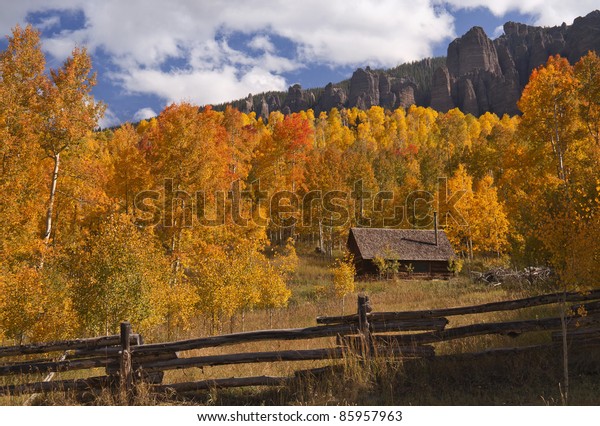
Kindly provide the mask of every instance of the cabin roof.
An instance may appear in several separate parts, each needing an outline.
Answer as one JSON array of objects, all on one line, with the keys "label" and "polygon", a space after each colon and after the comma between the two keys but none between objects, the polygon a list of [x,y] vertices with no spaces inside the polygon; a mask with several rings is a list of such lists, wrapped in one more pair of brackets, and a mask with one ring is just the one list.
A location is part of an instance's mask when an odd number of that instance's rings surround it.
[{"label": "cabin roof", "polygon": [[369,228],[350,228],[349,240],[354,238],[359,253],[353,253],[364,259],[372,259],[376,257],[392,260],[421,261],[446,261],[455,257],[455,253],[444,231],[438,229],[438,245],[435,244],[435,230],[401,229]]}]

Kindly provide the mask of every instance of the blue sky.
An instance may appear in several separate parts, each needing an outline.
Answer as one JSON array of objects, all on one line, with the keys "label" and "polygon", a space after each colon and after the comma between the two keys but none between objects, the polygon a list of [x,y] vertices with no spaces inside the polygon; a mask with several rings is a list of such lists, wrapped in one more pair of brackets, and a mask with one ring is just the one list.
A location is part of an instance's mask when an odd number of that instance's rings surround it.
[{"label": "blue sky", "polygon": [[448,43],[475,25],[482,26],[492,39],[502,34],[501,24],[510,20],[536,25],[559,25],[598,8],[597,0],[566,2],[562,0],[450,0],[304,0],[300,2],[244,0],[172,0],[167,2],[156,0],[22,0],[16,3],[4,0],[0,17],[0,33],[8,35],[16,24],[31,24],[40,29],[49,66],[58,67],[76,45],[86,46],[91,53],[98,82],[94,90],[95,97],[108,105],[107,113],[101,123],[103,127],[154,116],[170,102],[187,101],[200,105],[224,102],[268,90],[286,90],[291,84],[300,83],[304,88],[321,86],[348,78],[356,67],[392,67],[404,62],[445,54]]}]

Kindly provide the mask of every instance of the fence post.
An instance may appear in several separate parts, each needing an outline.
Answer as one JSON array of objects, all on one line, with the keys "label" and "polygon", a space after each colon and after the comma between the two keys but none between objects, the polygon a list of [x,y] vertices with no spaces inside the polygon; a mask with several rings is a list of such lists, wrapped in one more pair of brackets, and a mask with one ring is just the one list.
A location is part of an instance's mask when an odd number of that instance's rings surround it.
[{"label": "fence post", "polygon": [[364,349],[366,354],[369,354],[374,350],[371,337],[370,328],[367,316],[367,313],[371,311],[371,308],[369,302],[369,296],[362,294],[358,294],[358,321],[359,331],[363,338],[365,345]]},{"label": "fence post", "polygon": [[132,370],[132,365],[130,345],[131,325],[129,322],[121,322],[120,327],[121,355],[120,364],[120,387],[122,403],[128,403],[131,392],[133,379]]}]

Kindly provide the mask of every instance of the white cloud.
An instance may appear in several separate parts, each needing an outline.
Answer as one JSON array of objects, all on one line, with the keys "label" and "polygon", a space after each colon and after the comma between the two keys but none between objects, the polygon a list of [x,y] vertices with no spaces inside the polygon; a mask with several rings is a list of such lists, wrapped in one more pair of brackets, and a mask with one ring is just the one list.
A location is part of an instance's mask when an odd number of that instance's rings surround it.
[{"label": "white cloud", "polygon": [[590,12],[600,7],[598,0],[579,0],[575,1],[555,0],[496,0],[492,1],[480,0],[451,0],[435,1],[438,3],[448,3],[459,9],[464,9],[482,7],[489,9],[495,16],[503,16],[508,12],[515,11],[525,14],[530,14],[534,16],[534,24],[539,25],[549,26],[560,25],[563,21],[570,25],[576,17],[586,15]]},{"label": "white cloud", "polygon": [[37,27],[38,28],[42,30],[47,29],[58,26],[60,23],[60,17],[55,15],[54,16],[50,16],[46,18],[44,18],[36,25]]},{"label": "white cloud", "polygon": [[274,45],[271,41],[269,37],[264,35],[259,35],[254,37],[253,37],[251,41],[246,45],[251,48],[255,50],[267,52],[272,53],[276,50]]},{"label": "white cloud", "polygon": [[137,69],[124,72],[118,76],[124,86],[132,93],[152,93],[170,102],[186,101],[201,105],[211,103],[220,103],[244,96],[251,92],[255,93],[271,90],[285,90],[286,83],[284,78],[273,74],[259,68],[253,68],[245,73],[242,78],[238,78],[236,68],[227,66],[219,70],[197,70],[164,72],[153,69]]},{"label": "white cloud", "polygon": [[[436,13],[429,1],[397,0],[362,0],[350,3],[344,0],[306,0],[294,3],[282,0],[272,0],[269,4],[256,0],[230,0],[226,2],[213,2],[185,0],[170,1],[146,0],[119,1],[49,0],[49,4],[32,0],[13,16],[21,19],[27,10],[74,9],[82,11],[86,19],[83,28],[63,32],[44,42],[44,48],[58,60],[67,56],[76,44],[86,44],[91,51],[100,49],[111,57],[118,70],[113,74],[127,91],[159,95],[166,100],[188,99],[200,103],[220,102],[260,91],[285,89],[287,85],[281,74],[301,68],[306,61],[330,65],[389,66],[431,55],[433,44],[453,35],[453,18],[446,12]],[[228,40],[233,34],[257,34],[248,43],[249,52],[230,48]],[[283,37],[295,43],[293,52],[278,52],[271,36]],[[169,59],[176,59],[180,69],[168,69]]]},{"label": "white cloud", "polygon": [[[82,0],[24,0],[20,1],[8,1],[2,2],[2,13],[0,13],[0,34],[4,35],[9,34],[16,24],[24,25],[28,14],[32,12],[46,12],[52,10],[78,10]],[[39,29],[46,28],[51,24],[56,23],[56,18],[52,18],[44,19],[37,25]]]},{"label": "white cloud", "polygon": [[155,117],[158,115],[152,108],[148,107],[140,109],[133,115],[132,120],[135,122]]},{"label": "white cloud", "polygon": [[298,43],[298,51],[302,60],[341,65],[396,65],[400,62],[417,59],[432,53],[432,44],[453,35],[453,18],[446,12],[436,13],[429,1],[390,0],[349,2],[341,0],[332,0],[325,2],[318,0],[305,0],[301,2],[272,1],[267,8],[259,6],[264,3],[253,0],[242,3],[245,12],[238,12],[240,5],[223,10],[222,17],[228,28],[234,30],[249,31],[267,28],[274,33]]},{"label": "white cloud", "polygon": [[55,62],[61,62],[68,57],[76,46],[81,46],[86,44],[82,32],[69,32],[63,31],[64,37],[57,37],[43,40],[43,49],[47,52],[54,58]]},{"label": "white cloud", "polygon": [[[58,61],[67,56],[75,44],[84,44],[93,52],[99,49],[112,59],[115,69],[112,76],[129,92],[158,95],[167,101],[189,100],[200,104],[221,102],[265,90],[281,90],[288,86],[281,73],[299,69],[307,63],[335,66],[391,66],[432,55],[434,45],[455,36],[452,8],[467,8],[486,7],[499,17],[512,10],[533,15],[539,24],[556,25],[597,8],[597,0],[566,2],[562,0],[497,0],[490,2],[479,0],[328,0],[305,0],[298,2],[283,0],[229,0],[225,2],[186,0],[132,0],[125,2],[118,0],[91,1],[81,0],[30,0],[7,3],[0,16],[0,29],[6,34],[16,22],[23,22],[29,11],[77,11],[83,14],[85,21],[81,28],[63,31],[44,42],[45,49]],[[243,51],[231,47],[229,40],[241,33],[250,37]],[[290,52],[279,52],[276,38],[288,39],[292,47]],[[51,25],[57,21],[51,17],[39,25]],[[171,66],[173,58],[178,65],[176,69]]]},{"label": "white cloud", "polygon": [[105,112],[103,117],[99,120],[98,125],[101,128],[107,128],[119,125],[121,122],[117,116],[110,108],[106,108]]}]

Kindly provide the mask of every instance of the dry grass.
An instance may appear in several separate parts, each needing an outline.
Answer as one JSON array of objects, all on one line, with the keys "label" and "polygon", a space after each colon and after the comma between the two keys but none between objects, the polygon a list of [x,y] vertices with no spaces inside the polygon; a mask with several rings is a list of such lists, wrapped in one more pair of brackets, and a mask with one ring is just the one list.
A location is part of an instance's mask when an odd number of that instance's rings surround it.
[{"label": "dry grass", "polygon": [[[303,375],[289,386],[272,388],[259,387],[198,392],[177,397],[151,394],[146,387],[140,387],[132,403],[140,405],[184,404],[239,405],[251,404],[356,405],[513,404],[560,404],[559,384],[561,378],[560,353],[539,353],[531,355],[485,357],[478,360],[438,358],[427,360],[398,361],[375,356],[366,362],[353,356],[333,361],[280,362],[184,369],[166,372],[164,382],[172,383],[205,380],[215,378],[261,376],[293,376],[295,371],[333,366],[317,376]],[[374,311],[395,311],[440,308],[470,305],[530,296],[547,290],[513,286],[490,286],[472,283],[463,276],[449,281],[365,281],[357,283],[357,292],[369,293]],[[291,284],[293,295],[289,308],[273,312],[251,312],[224,325],[223,333],[273,328],[291,328],[313,326],[318,315],[342,315],[342,303],[330,296],[331,275],[329,269],[330,261],[311,254],[301,255],[299,271]],[[573,353],[571,404],[600,404],[599,354],[590,352],[581,360]],[[529,333],[515,339],[503,336],[482,336],[452,341],[436,345],[436,354],[441,355],[479,351],[487,348],[537,344],[548,341],[548,333]],[[310,340],[262,342],[184,352],[179,356],[196,356],[246,352],[335,347],[335,338]],[[526,310],[451,317],[449,327],[482,322],[505,321],[557,315],[555,307],[539,307]],[[107,391],[82,397],[67,393],[55,393],[43,396],[35,403],[56,405],[83,404],[116,405],[123,402]],[[210,326],[199,320],[193,330],[176,335],[177,339],[209,335]],[[356,294],[346,297],[345,314],[356,312]],[[2,397],[0,404],[21,405],[26,397]],[[146,341],[165,341],[165,332],[159,332],[153,336],[146,336]],[[74,373],[57,375],[57,380],[80,375]],[[19,382],[19,378],[0,378],[0,384],[10,380]]]}]

